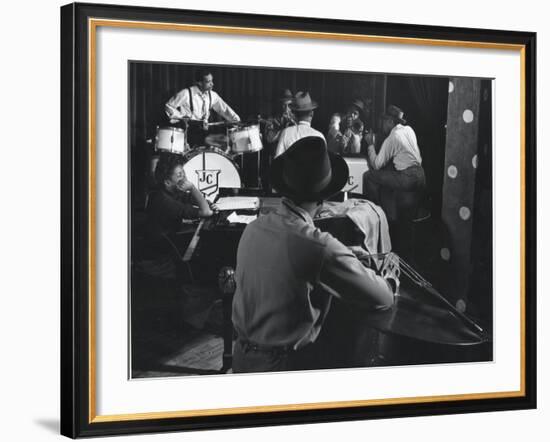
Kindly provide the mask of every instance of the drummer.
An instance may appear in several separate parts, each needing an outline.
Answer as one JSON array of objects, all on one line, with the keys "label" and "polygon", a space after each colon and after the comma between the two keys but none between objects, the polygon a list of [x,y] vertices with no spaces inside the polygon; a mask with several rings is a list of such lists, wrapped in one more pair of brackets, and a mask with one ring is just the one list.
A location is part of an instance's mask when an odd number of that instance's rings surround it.
[{"label": "drummer", "polygon": [[188,132],[188,141],[191,146],[201,145],[208,130],[208,123],[212,109],[227,122],[240,122],[240,117],[213,89],[214,84],[212,72],[207,69],[198,69],[195,74],[195,85],[183,89],[171,98],[165,105],[165,112],[171,123],[175,124],[183,120],[189,121]]},{"label": "drummer", "polygon": [[319,106],[313,99],[312,101],[309,92],[296,92],[294,99],[290,105],[290,107],[297,120],[297,124],[287,128],[282,131],[278,141],[275,153],[275,157],[277,157],[287,150],[295,142],[302,138],[310,136],[315,136],[321,138],[325,141],[324,135],[317,130],[311,127],[311,123],[314,115],[314,110]]}]

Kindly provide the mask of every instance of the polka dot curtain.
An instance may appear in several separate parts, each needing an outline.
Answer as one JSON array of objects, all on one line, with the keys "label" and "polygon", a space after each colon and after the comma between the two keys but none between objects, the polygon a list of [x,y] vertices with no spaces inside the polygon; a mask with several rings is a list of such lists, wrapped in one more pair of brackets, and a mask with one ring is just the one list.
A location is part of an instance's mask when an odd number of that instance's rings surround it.
[{"label": "polka dot curtain", "polygon": [[447,244],[441,244],[440,259],[450,264],[452,268],[452,276],[448,284],[447,291],[455,304],[462,310],[467,309],[467,297],[472,270],[471,261],[472,237],[472,229],[474,213],[474,202],[476,171],[478,163],[479,115],[481,95],[481,80],[469,78],[450,78],[449,83],[448,112],[443,191],[442,216],[443,221],[449,233]]}]

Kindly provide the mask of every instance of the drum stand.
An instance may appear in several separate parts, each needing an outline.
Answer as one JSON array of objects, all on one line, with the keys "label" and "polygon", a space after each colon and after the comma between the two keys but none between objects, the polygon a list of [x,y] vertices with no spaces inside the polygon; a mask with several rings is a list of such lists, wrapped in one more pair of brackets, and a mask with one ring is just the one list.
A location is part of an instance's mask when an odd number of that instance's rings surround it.
[{"label": "drum stand", "polygon": [[[261,175],[261,151],[262,149],[256,152],[257,158],[256,183],[255,189],[262,190]],[[227,144],[226,153],[229,154],[231,153],[231,149],[229,133],[229,126],[226,125],[226,134]],[[242,152],[239,156],[239,161],[240,169],[244,174],[244,154]],[[243,181],[244,183],[244,178]]]},{"label": "drum stand", "polygon": [[261,176],[261,151],[263,150],[259,150],[258,152],[257,150],[257,169],[256,178],[257,188],[261,190],[262,189]]},{"label": "drum stand", "polygon": [[[256,152],[257,158],[256,182],[256,189],[260,190],[262,189],[261,176],[261,152],[263,148]],[[261,117],[262,116],[258,115],[258,126],[260,125]],[[262,140],[262,134],[260,131],[260,140]],[[263,147],[263,142],[262,145]]]},{"label": "drum stand", "polygon": [[[262,187],[261,178],[261,151],[259,151],[255,153],[257,158],[256,164],[256,168],[257,168],[255,176],[255,187],[250,186],[247,188],[260,190],[264,187]],[[245,165],[244,164],[244,158],[246,154],[240,154],[239,157],[239,161],[240,169],[243,173],[244,174]],[[244,183],[244,178],[243,181]]]}]

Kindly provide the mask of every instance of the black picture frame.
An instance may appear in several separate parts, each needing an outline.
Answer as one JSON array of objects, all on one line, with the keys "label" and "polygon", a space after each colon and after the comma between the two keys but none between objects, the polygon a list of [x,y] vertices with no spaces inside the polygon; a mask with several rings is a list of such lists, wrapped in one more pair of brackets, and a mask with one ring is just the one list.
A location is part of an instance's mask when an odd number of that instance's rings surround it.
[{"label": "black picture frame", "polygon": [[[72,438],[122,434],[228,428],[416,416],[536,408],[536,33],[524,32],[336,20],[168,9],[74,3],[61,7],[61,319],[61,434]],[[524,271],[522,284],[524,292],[524,365],[523,394],[514,396],[431,402],[280,411],[189,417],[157,417],[137,420],[127,419],[103,421],[94,418],[94,399],[90,392],[94,385],[90,375],[90,320],[91,316],[90,293],[90,269],[93,264],[94,244],[90,244],[88,233],[93,222],[90,216],[90,162],[88,149],[90,136],[89,117],[89,18],[159,23],[179,23],[261,29],[273,29],[320,33],[346,34],[456,42],[518,46],[523,55],[524,107],[524,165],[522,189],[524,200]]]}]

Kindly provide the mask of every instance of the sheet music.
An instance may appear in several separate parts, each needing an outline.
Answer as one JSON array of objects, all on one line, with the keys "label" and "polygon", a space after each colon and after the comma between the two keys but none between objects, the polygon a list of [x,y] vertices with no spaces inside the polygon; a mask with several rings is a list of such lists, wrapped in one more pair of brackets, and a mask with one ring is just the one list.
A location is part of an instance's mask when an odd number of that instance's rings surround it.
[{"label": "sheet music", "polygon": [[216,203],[218,210],[253,210],[259,209],[260,202],[258,197],[240,196],[233,197],[223,197],[219,199]]},{"label": "sheet music", "polygon": [[235,223],[248,224],[253,221],[257,218],[257,215],[240,215],[235,212],[233,212],[227,217],[227,221],[231,223]]}]

